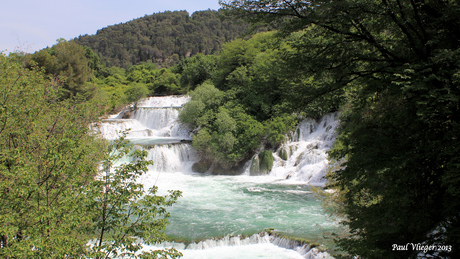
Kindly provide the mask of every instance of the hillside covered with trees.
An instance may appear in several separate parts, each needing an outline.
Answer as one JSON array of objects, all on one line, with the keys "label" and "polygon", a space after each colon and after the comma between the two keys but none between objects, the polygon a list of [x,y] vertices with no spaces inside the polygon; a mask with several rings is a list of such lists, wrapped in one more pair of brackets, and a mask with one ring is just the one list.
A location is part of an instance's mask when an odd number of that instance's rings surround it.
[{"label": "hillside covered with trees", "polygon": [[76,43],[89,47],[100,57],[101,63],[107,66],[114,66],[126,68],[131,65],[143,62],[151,62],[161,64],[167,67],[176,63],[181,59],[200,53],[207,54],[217,53],[223,43],[234,39],[247,32],[249,27],[248,23],[236,22],[230,19],[222,20],[221,11],[207,10],[194,12],[191,16],[187,11],[170,11],[149,15],[123,23],[107,27],[97,31],[96,35],[84,35],[73,39]]},{"label": "hillside covered with trees", "polygon": [[[76,195],[91,193],[61,186],[63,181],[74,177],[74,163],[78,163],[75,186],[82,186],[93,181],[97,168],[92,161],[104,159],[104,154],[86,134],[89,125],[103,112],[114,112],[142,97],[157,95],[188,94],[192,97],[180,114],[180,120],[194,128],[193,145],[203,158],[202,172],[214,164],[218,171],[238,171],[251,156],[261,150],[274,150],[300,119],[319,116],[334,111],[341,111],[341,125],[334,148],[329,153],[334,170],[329,171],[327,188],[336,190],[327,199],[349,232],[337,237],[337,245],[349,255],[367,258],[417,258],[421,250],[394,249],[394,245],[418,244],[434,245],[442,251],[427,250],[426,255],[458,258],[460,254],[460,142],[460,23],[458,19],[460,7],[456,1],[384,1],[376,0],[350,1],[282,1],[221,1],[225,10],[196,12],[191,16],[185,11],[160,13],[103,29],[93,36],[81,36],[70,42],[60,41],[54,46],[24,57],[1,57],[2,73],[0,79],[3,104],[1,112],[0,193],[3,200],[9,202],[1,210],[3,227],[1,234],[8,237],[8,249],[0,250],[3,254],[13,257],[20,254],[19,248],[32,253],[31,246],[39,253],[60,240],[46,239],[51,243],[40,246],[34,242],[60,228],[49,229],[49,222],[64,227],[74,223],[70,217],[57,222],[52,220],[70,211],[78,211],[83,203],[72,203],[72,207],[57,207],[52,203],[44,207],[48,193],[56,192],[56,197],[64,204]],[[244,39],[235,39],[250,26],[218,18],[223,11],[231,18],[240,17],[251,23],[279,28],[277,32],[263,32]],[[41,211],[56,210],[47,218],[40,218]],[[99,221],[95,218],[91,223],[93,234]],[[80,247],[86,240],[78,240],[70,246]],[[27,240],[21,233],[34,230]],[[71,124],[60,126],[61,118]]]}]

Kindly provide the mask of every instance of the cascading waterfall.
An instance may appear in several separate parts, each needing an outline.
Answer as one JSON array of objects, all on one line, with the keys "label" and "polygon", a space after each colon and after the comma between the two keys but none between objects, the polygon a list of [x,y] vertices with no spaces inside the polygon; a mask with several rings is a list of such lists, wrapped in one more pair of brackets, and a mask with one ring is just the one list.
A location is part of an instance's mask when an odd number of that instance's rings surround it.
[{"label": "cascading waterfall", "polygon": [[191,147],[189,144],[168,144],[164,145],[155,145],[147,148],[148,152],[148,157],[146,158],[155,162],[149,169],[150,171],[157,172],[185,172],[189,171],[194,162],[196,162],[199,158],[195,151]]},{"label": "cascading waterfall", "polygon": [[129,136],[134,137],[145,137],[152,136],[153,132],[147,128],[142,125],[141,123],[136,120],[132,119],[107,119],[102,121],[104,122],[99,126],[98,130],[100,135],[105,138],[111,140],[119,138],[122,134],[122,132],[132,129]]},{"label": "cascading waterfall", "polygon": [[[173,247],[183,252],[185,258],[248,258],[248,254],[252,254],[257,258],[296,258],[321,259],[332,258],[328,254],[306,244],[263,232],[248,237],[236,236],[227,236],[221,239],[210,239],[187,245],[180,243],[166,242],[158,246],[150,246],[143,248],[146,250],[152,250],[164,248]],[[203,250],[208,253],[203,256]]]},{"label": "cascading waterfall", "polygon": [[[296,236],[300,236],[322,243],[324,234],[337,228],[337,223],[324,215],[320,204],[306,183],[323,184],[327,160],[326,152],[331,146],[335,136],[334,131],[338,124],[336,114],[325,116],[320,121],[306,120],[301,123],[289,141],[283,144],[274,154],[275,162],[272,171],[269,175],[255,177],[244,174],[237,176],[227,176],[205,175],[194,173],[191,168],[200,158],[189,143],[191,139],[190,130],[178,123],[177,119],[180,109],[189,99],[185,95],[147,98],[102,122],[98,129],[100,134],[107,139],[115,139],[121,135],[120,131],[131,129],[127,137],[137,148],[147,150],[148,156],[154,163],[139,180],[147,188],[155,185],[159,187],[159,194],[166,194],[168,190],[182,190],[183,196],[171,209],[170,224],[165,233],[175,239],[185,240],[189,244],[175,243],[156,244],[155,247],[161,246],[174,247],[182,252],[185,258],[323,258],[330,256],[304,244],[300,245],[288,239],[266,234],[263,229],[273,228],[278,232]],[[153,249],[151,245],[144,249]]]},{"label": "cascading waterfall", "polygon": [[143,125],[148,128],[156,131],[157,135],[164,136],[181,136],[181,129],[182,129],[176,121],[179,113],[180,108],[176,107],[168,107],[164,108],[152,107],[141,107],[133,111],[132,119],[138,121]]},{"label": "cascading waterfall", "polygon": [[323,116],[319,121],[308,119],[304,120],[298,125],[294,134],[292,135],[290,140],[285,142],[274,154],[275,162],[271,174],[272,175],[279,178],[290,179],[294,181],[307,182],[312,185],[319,186],[324,186],[326,181],[324,177],[326,173],[328,160],[327,151],[331,148],[336,136],[335,132],[339,124],[338,118],[339,114],[337,112]]},{"label": "cascading waterfall", "polygon": [[[109,119],[105,119],[98,129],[101,136],[107,139],[115,139],[120,137],[123,131],[130,130],[127,137],[135,142],[142,138],[145,141],[140,144],[146,144],[149,139],[152,144],[176,142],[178,140],[191,139],[190,130],[186,127],[180,124],[177,120],[180,109],[190,98],[186,96],[168,97],[163,97],[147,98],[139,101],[137,105],[130,105],[118,114],[110,117]],[[128,115],[129,119],[126,118]]]}]

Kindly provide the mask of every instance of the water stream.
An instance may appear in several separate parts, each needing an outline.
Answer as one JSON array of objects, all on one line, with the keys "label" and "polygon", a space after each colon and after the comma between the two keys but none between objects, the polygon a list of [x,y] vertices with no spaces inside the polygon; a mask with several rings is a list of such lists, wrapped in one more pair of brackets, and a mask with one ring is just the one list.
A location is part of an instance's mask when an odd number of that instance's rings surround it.
[{"label": "water stream", "polygon": [[108,139],[118,138],[122,130],[131,129],[127,136],[137,148],[148,150],[149,158],[155,162],[139,180],[147,187],[155,185],[159,187],[159,194],[166,194],[168,190],[180,190],[184,194],[171,209],[170,224],[167,228],[166,234],[178,240],[183,240],[183,244],[173,244],[184,254],[184,258],[324,258],[327,254],[300,247],[291,247],[272,236],[258,234],[269,228],[291,236],[300,237],[322,243],[324,235],[328,235],[338,224],[324,214],[319,202],[310,189],[310,185],[324,186],[327,161],[326,151],[330,148],[335,137],[334,131],[338,125],[337,114],[330,114],[318,120],[304,120],[287,142],[282,145],[279,150],[273,151],[275,162],[271,174],[263,176],[249,176],[249,169],[240,176],[222,176],[194,173],[190,167],[201,158],[188,143],[191,139],[190,130],[176,122],[180,107],[190,99],[184,96],[150,97],[139,102],[135,109],[115,115],[104,121],[99,129],[102,136]]}]

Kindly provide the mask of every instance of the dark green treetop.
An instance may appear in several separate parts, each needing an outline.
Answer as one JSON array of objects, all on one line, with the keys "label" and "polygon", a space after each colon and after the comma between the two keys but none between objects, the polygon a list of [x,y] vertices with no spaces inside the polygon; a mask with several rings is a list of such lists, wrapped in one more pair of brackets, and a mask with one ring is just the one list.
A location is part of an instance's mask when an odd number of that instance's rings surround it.
[{"label": "dark green treetop", "polygon": [[[392,251],[392,244],[420,243],[450,245],[452,252],[441,252],[455,259],[459,253],[460,205],[459,201],[460,189],[459,125],[460,23],[458,19],[460,8],[458,1],[365,0],[361,1],[220,1],[226,11],[252,22],[262,22],[274,25],[287,35],[292,32],[301,32],[302,36],[296,41],[298,52],[290,56],[302,62],[293,63],[302,71],[315,74],[313,78],[322,87],[320,92],[329,93],[341,89],[349,101],[343,108],[342,125],[336,146],[331,153],[332,157],[344,163],[339,169],[330,173],[331,187],[336,187],[343,196],[341,211],[346,217],[344,222],[350,229],[350,236],[339,239],[339,245],[351,254],[370,258],[415,257],[420,251]],[[320,97],[314,91],[306,100],[312,100]]]},{"label": "dark green treetop", "polygon": [[194,12],[191,16],[187,11],[168,11],[145,16],[128,22],[106,27],[100,30],[94,35],[86,35],[80,36],[73,40],[78,44],[89,47],[98,54],[101,59],[101,63],[107,66],[116,66],[125,68],[145,62],[152,62],[167,67],[177,64],[179,60],[201,53],[207,55],[217,53],[223,43],[236,38],[245,33],[249,27],[247,23],[238,23],[233,20],[221,20],[220,11],[206,10]]}]

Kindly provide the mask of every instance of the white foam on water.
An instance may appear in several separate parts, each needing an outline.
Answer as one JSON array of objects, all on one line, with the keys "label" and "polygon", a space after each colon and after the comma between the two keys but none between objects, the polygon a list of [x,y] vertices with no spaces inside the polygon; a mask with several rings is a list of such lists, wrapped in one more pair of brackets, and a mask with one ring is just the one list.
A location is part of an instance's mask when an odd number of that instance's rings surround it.
[{"label": "white foam on water", "polygon": [[[323,184],[327,158],[326,152],[330,148],[335,137],[335,130],[338,125],[337,114],[329,114],[318,121],[306,120],[301,123],[293,136],[281,147],[290,150],[286,162],[277,155],[279,150],[274,153],[275,164],[271,174],[263,176],[250,176],[246,174],[235,176],[224,176],[204,175],[192,172],[192,165],[201,159],[198,154],[188,143],[181,143],[182,139],[191,139],[190,132],[177,122],[180,107],[190,99],[186,96],[150,97],[137,103],[137,110],[132,112],[130,119],[111,118],[104,121],[99,128],[100,135],[108,139],[114,139],[120,136],[120,130],[132,129],[127,138],[133,140],[136,148],[148,150],[148,158],[154,162],[147,172],[138,179],[146,189],[154,185],[158,186],[160,195],[166,195],[168,190],[180,190],[184,195],[168,210],[171,214],[170,223],[166,231],[166,235],[191,240],[205,240],[185,248],[185,244],[174,244],[184,254],[184,258],[306,258],[308,254],[312,255],[315,250],[295,247],[286,248],[280,243],[275,244],[264,237],[251,236],[248,240],[229,237],[257,233],[267,228],[274,228],[281,231],[298,235],[307,235],[312,240],[321,239],[323,233],[337,227],[336,222],[327,218],[323,213],[319,202],[310,191],[307,183]],[[208,238],[227,236],[217,241]]]},{"label": "white foam on water", "polygon": [[[316,121],[312,119],[306,119],[299,124],[295,132],[291,137],[291,140],[285,142],[277,151],[273,153],[275,162],[270,175],[280,179],[286,179],[292,182],[304,182],[316,186],[323,186],[326,182],[325,176],[328,165],[328,158],[327,151],[331,148],[336,136],[336,130],[339,125],[338,117],[339,113],[333,113],[323,116],[320,120]],[[280,156],[281,151],[286,152],[287,156],[287,160],[283,160]]]},{"label": "white foam on water", "polygon": [[151,97],[142,99],[137,103],[137,107],[154,107],[158,108],[167,107],[181,107],[190,100],[190,96],[164,96],[162,97]]},{"label": "white foam on water", "polygon": [[189,259],[204,258],[208,259],[219,258],[233,258],[238,259],[242,258],[249,259],[262,258],[285,259],[300,259],[304,258],[313,259],[328,259],[332,258],[328,253],[319,251],[315,248],[311,249],[309,245],[297,245],[293,242],[286,239],[268,235],[268,233],[262,234],[255,234],[249,237],[243,238],[239,236],[232,237],[228,236],[218,240],[210,239],[201,241],[198,243],[193,243],[186,246],[181,243],[164,243],[160,245],[152,246],[144,246],[143,251],[147,251],[173,247],[182,253],[184,259],[191,258]]},{"label": "white foam on water", "polygon": [[[177,139],[182,139],[191,140],[190,129],[179,123],[177,119],[182,105],[190,99],[186,96],[167,96],[163,97],[152,97],[141,100],[134,111],[131,112],[129,119],[121,119],[125,115],[123,111],[116,115],[112,115],[107,119],[104,120],[95,128],[102,137],[113,140],[120,137],[124,131],[130,130],[126,137],[129,139],[143,138],[155,140],[161,137],[169,137]],[[133,109],[134,104],[125,109],[129,110]]]}]

